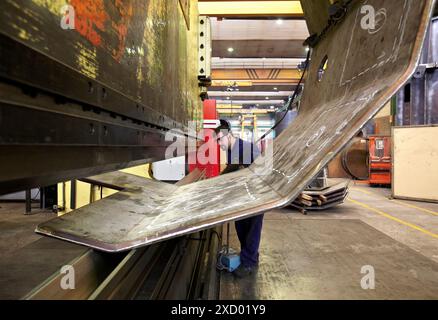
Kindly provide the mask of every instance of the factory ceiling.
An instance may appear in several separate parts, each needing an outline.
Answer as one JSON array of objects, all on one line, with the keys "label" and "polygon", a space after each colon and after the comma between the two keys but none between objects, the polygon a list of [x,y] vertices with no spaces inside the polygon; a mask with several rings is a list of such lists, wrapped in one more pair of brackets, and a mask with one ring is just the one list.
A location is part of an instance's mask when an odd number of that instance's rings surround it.
[{"label": "factory ceiling", "polygon": [[[308,49],[302,44],[309,34],[299,1],[199,1],[200,14],[209,15],[211,19],[212,35],[212,72],[213,86],[209,88],[209,97],[223,103],[231,101],[236,105],[242,105],[247,108],[280,108],[295,89],[301,75],[297,67],[305,59]],[[226,83],[237,84],[231,89]],[[226,13],[234,7],[232,15]],[[242,92],[251,91],[250,95]]]}]

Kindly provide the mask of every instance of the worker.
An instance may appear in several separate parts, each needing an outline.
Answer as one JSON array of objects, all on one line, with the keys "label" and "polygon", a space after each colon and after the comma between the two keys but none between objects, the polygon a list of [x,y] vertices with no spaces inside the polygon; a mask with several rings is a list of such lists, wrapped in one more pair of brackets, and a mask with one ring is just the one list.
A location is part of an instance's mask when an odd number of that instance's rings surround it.
[{"label": "worker", "polygon": [[[259,215],[235,222],[235,226],[241,248],[240,255],[241,265],[232,273],[239,278],[243,278],[252,274],[258,266],[259,258],[259,248],[264,214]],[[242,168],[247,167],[261,154],[256,145],[233,136],[230,123],[225,120],[220,120],[220,124],[215,130],[217,141],[221,149],[227,152],[227,168],[221,173],[223,174],[238,170]]]}]

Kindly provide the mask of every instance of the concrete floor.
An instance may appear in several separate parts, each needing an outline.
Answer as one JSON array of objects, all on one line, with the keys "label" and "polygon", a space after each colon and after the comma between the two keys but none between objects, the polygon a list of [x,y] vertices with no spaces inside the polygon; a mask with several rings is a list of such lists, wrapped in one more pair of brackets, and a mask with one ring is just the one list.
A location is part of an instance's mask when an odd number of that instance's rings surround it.
[{"label": "concrete floor", "polygon": [[[343,205],[321,212],[310,212],[306,216],[293,209],[275,210],[266,214],[264,224],[260,254],[260,264],[256,273],[247,279],[239,280],[224,272],[221,277],[220,299],[438,299],[438,204],[396,200],[389,200],[390,189],[374,188],[358,184],[351,184],[349,196]],[[375,290],[364,290],[361,286],[362,273],[361,268],[367,265],[373,266],[375,273]],[[239,248],[237,237],[232,226],[231,245],[235,248]]]},{"label": "concrete floor", "polygon": [[31,215],[24,215],[25,207],[25,203],[0,203],[0,299],[20,299],[65,265],[86,251],[87,248],[45,237],[40,236],[34,232],[36,225],[51,218],[57,216],[53,212],[37,209],[33,210]]},{"label": "concrete floor", "polygon": [[[0,202],[0,259],[4,261],[4,257],[24,247],[41,238],[40,236],[33,232],[36,225],[51,218],[57,216],[50,211],[37,209],[32,209],[32,215],[24,215],[25,209],[25,203],[16,203]],[[31,205],[34,207],[39,206],[36,203]]]}]

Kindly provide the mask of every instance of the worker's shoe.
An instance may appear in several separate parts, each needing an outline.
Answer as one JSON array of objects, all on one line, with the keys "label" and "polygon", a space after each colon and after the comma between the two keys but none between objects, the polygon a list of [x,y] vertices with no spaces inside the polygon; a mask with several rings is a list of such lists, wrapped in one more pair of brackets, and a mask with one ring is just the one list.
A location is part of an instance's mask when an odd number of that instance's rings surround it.
[{"label": "worker's shoe", "polygon": [[233,271],[233,275],[238,278],[244,278],[249,276],[253,274],[256,268],[257,267],[248,267],[241,264],[238,268]]}]

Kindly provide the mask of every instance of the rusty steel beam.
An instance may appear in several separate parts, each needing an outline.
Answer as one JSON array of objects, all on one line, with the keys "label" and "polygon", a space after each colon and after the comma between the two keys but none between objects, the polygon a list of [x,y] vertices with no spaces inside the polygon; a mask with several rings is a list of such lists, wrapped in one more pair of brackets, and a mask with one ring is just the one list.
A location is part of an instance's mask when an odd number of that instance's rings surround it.
[{"label": "rusty steel beam", "polygon": [[[273,208],[289,204],[329,162],[387,102],[415,72],[434,4],[434,0],[378,0],[360,1],[353,1],[344,20],[336,24],[315,47],[298,117],[275,141],[272,158],[260,158],[247,169],[186,186],[178,187],[119,173],[98,178],[125,188],[121,192],[66,215],[41,224],[36,228],[39,233],[82,244],[106,251],[121,251],[149,244],[225,222],[259,214]],[[378,15],[374,29],[363,29],[361,7],[365,4],[373,6]],[[323,74],[321,68],[326,63],[327,68]]]}]

